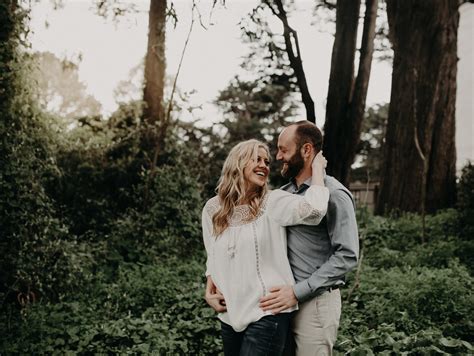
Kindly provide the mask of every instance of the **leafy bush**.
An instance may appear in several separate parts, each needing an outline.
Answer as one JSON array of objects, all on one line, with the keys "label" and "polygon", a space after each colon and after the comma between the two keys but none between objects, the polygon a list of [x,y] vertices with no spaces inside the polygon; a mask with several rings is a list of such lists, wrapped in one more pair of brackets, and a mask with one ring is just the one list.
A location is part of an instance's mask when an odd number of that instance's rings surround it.
[{"label": "leafy bush", "polygon": [[[468,163],[462,170],[462,175],[460,181],[458,185],[458,207],[461,211],[463,213],[469,212],[471,215],[474,211],[474,166],[472,163]],[[472,226],[472,218],[470,221]]]},{"label": "leafy bush", "polygon": [[195,178],[186,174],[186,167],[182,165],[172,166],[165,165],[157,168],[154,173],[143,173],[142,180],[135,192],[135,199],[137,207],[131,208],[119,219],[115,223],[108,240],[110,248],[115,250],[128,262],[150,262],[161,256],[185,255],[194,252],[197,247],[201,248],[200,221],[202,203],[199,186]]},{"label": "leafy bush", "polygon": [[366,266],[361,276],[360,285],[351,298],[351,302],[346,308],[344,312],[355,333],[357,333],[359,323],[370,329],[383,323],[394,324],[398,330],[408,333],[416,332],[430,327],[440,329],[445,335],[469,340],[474,334],[474,326],[469,316],[474,314],[472,287],[473,281],[469,274],[464,267],[454,263],[449,268],[441,269],[434,269],[425,267],[378,269]]},{"label": "leafy bush", "polygon": [[468,342],[463,340],[446,337],[437,329],[428,329],[409,334],[399,330],[392,324],[383,323],[370,330],[364,329],[360,330],[356,335],[345,335],[342,330],[339,335],[338,342],[335,347],[335,352],[344,352],[344,354],[365,356],[370,355],[419,355],[448,354],[463,355],[470,354],[474,351],[474,347]]},{"label": "leafy bush", "polygon": [[336,350],[352,355],[397,354],[404,352],[415,355],[440,353],[463,354],[473,351],[474,322],[470,319],[474,312],[472,287],[473,281],[465,268],[457,264],[453,264],[447,269],[432,269],[424,267],[379,269],[367,266],[361,275],[360,286],[348,301],[346,290],[343,295],[344,301],[341,322]]},{"label": "leafy bush", "polygon": [[45,188],[50,178],[59,175],[53,152],[55,136],[48,128],[52,119],[41,112],[32,98],[33,94],[29,74],[32,65],[30,56],[25,50],[26,24],[29,11],[13,1],[5,1],[0,4],[0,119],[0,248],[2,257],[0,261],[0,300],[9,302],[16,301],[23,304],[36,299],[42,294],[56,299],[80,283],[81,266],[74,263],[78,256],[74,236],[70,236],[67,225],[62,221],[54,202],[48,194]]},{"label": "leafy bush", "polygon": [[185,261],[174,259],[153,266],[121,265],[117,279],[111,284],[99,279],[94,285],[89,286],[72,301],[65,301],[59,304],[39,303],[28,308],[23,314],[23,318],[15,321],[12,326],[7,327],[6,316],[1,316],[0,331],[4,336],[0,342],[0,351],[7,353],[35,353],[39,351],[49,353],[110,353],[131,354],[144,353],[167,354],[217,354],[222,348],[218,330],[218,323],[213,311],[207,306],[203,299],[204,281],[204,259],[199,259]]},{"label": "leafy bush", "polygon": [[[348,291],[344,290],[344,300],[341,324],[336,350],[352,355],[393,354],[463,354],[472,353],[474,326],[470,316],[474,315],[472,287],[474,281],[469,273],[470,266],[464,257],[466,253],[462,248],[465,241],[460,238],[460,218],[461,212],[451,209],[426,217],[427,241],[421,244],[421,217],[414,214],[407,214],[397,218],[375,217],[359,212],[359,224],[364,258],[358,287],[353,290],[348,300]],[[349,290],[355,282],[353,272],[349,277]]]},{"label": "leafy bush", "polygon": [[139,174],[145,164],[143,158],[138,153],[140,149],[139,134],[138,129],[134,123],[138,120],[139,108],[134,111],[122,107],[107,121],[97,117],[83,117],[78,120],[78,126],[68,132],[63,133],[63,138],[57,146],[56,153],[58,165],[61,175],[48,186],[48,191],[62,209],[63,213],[73,233],[84,239],[94,236],[107,234],[110,230],[110,224],[133,203],[131,193],[140,180]]},{"label": "leafy bush", "polygon": [[460,216],[459,228],[461,229],[460,234],[461,240],[458,248],[460,259],[470,268],[471,274],[474,272],[474,198],[474,165],[469,162],[463,169],[461,178],[458,187],[458,208]]},{"label": "leafy bush", "polygon": [[361,231],[364,254],[368,264],[375,267],[387,268],[409,266],[430,266],[436,268],[443,268],[448,266],[452,260],[459,259],[464,260],[465,251],[461,247],[463,243],[459,236],[459,214],[457,210],[451,209],[438,212],[436,215],[427,216],[426,221],[427,243],[421,244],[421,217],[415,214],[406,214],[399,218],[390,218],[374,217],[368,220]]}]

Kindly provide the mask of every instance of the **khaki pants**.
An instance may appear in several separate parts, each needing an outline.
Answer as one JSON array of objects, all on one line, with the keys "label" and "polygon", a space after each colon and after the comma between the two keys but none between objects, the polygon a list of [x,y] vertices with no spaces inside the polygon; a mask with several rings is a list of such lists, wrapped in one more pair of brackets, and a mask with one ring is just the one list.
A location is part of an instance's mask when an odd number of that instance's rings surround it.
[{"label": "khaki pants", "polygon": [[321,356],[332,355],[332,349],[336,340],[341,312],[341,297],[339,288],[335,290],[324,292],[324,293],[299,305],[299,310],[293,319],[292,326],[296,347],[296,356]]}]

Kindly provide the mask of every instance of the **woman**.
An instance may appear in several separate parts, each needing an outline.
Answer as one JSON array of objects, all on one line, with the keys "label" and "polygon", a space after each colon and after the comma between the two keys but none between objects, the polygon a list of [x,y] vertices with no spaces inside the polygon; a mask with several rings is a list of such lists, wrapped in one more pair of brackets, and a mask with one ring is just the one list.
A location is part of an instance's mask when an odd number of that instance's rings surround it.
[{"label": "woman", "polygon": [[329,194],[323,183],[323,172],[327,161],[319,153],[313,161],[312,184],[304,196],[295,195],[279,190],[269,191],[267,185],[269,170],[269,150],[265,144],[256,140],[249,140],[240,143],[231,150],[224,164],[217,189],[218,195],[207,202],[202,214],[203,237],[207,255],[207,266],[208,289],[215,285],[226,301],[218,316],[221,321],[224,350],[225,355],[278,355],[282,354],[290,321],[290,313],[297,308],[296,306],[274,315],[259,308],[259,299],[267,294],[269,287],[281,285],[293,285],[294,281],[286,253],[286,234],[284,226],[299,224],[317,225],[326,213]]}]

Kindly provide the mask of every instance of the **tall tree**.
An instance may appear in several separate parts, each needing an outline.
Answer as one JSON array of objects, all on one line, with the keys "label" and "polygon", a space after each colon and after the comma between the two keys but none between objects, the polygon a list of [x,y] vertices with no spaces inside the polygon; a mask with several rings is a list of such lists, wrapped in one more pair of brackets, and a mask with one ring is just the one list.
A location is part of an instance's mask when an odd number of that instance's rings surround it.
[{"label": "tall tree", "polygon": [[293,74],[296,79],[298,87],[301,93],[302,100],[306,110],[307,121],[308,120],[316,124],[315,106],[309,90],[303,65],[297,32],[289,24],[287,13],[284,7],[282,0],[263,0],[263,3],[269,7],[275,16],[279,18],[283,25],[283,34],[286,50],[291,68],[293,69]]},{"label": "tall tree", "polygon": [[149,122],[153,122],[162,120],[164,116],[163,98],[165,70],[166,63],[165,58],[165,42],[166,20],[166,0],[150,0],[148,32],[148,39],[147,52],[145,60],[145,76],[144,99],[146,104],[145,113],[145,117]]},{"label": "tall tree", "polygon": [[326,111],[326,118],[324,128],[325,137],[323,150],[328,160],[327,171],[348,186],[350,169],[355,157],[360,138],[361,129],[364,113],[374,47],[375,29],[375,22],[377,14],[378,0],[366,0],[362,41],[360,49],[359,67],[357,77],[354,79],[354,63],[357,45],[357,33],[361,0],[338,0],[336,7],[336,31],[332,55]]},{"label": "tall tree", "polygon": [[164,107],[163,98],[164,92],[165,70],[166,63],[165,58],[165,43],[166,21],[166,12],[167,0],[150,0],[149,20],[148,29],[148,39],[147,52],[145,60],[145,76],[144,99],[145,105],[144,118],[148,123],[153,124],[158,121],[163,124],[164,118]]},{"label": "tall tree", "polygon": [[[144,130],[142,138],[143,148],[149,160],[152,167],[155,165],[156,158],[150,159],[150,156],[157,156],[159,151],[163,149],[168,124],[164,106],[164,95],[166,60],[165,50],[166,28],[166,23],[167,15],[172,16],[176,21],[176,16],[171,2],[171,9],[167,9],[167,0],[150,0],[149,14],[147,52],[145,57],[144,80],[143,100],[145,104],[143,114]],[[138,11],[136,5],[132,2],[113,1],[103,0],[95,0],[96,10],[99,15],[105,17],[113,16],[114,21],[128,13]]]},{"label": "tall tree", "polygon": [[391,97],[386,138],[386,146],[377,212],[385,213],[395,209],[403,211],[421,211],[426,205],[426,211],[431,212],[439,208],[452,206],[455,196],[455,110],[457,59],[457,33],[459,20],[458,1],[449,0],[423,1],[407,0],[403,1],[387,0],[387,6],[389,25],[389,34],[394,51]]}]

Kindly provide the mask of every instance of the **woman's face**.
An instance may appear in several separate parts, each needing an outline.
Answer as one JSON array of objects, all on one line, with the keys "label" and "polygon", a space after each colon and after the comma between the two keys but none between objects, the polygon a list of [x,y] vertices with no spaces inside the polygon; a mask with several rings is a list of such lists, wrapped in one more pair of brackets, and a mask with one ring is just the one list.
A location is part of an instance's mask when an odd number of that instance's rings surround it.
[{"label": "woman's face", "polygon": [[269,171],[269,158],[267,152],[264,148],[259,148],[258,153],[257,159],[251,159],[248,163],[244,170],[244,177],[248,184],[250,189],[257,187],[261,187],[265,185],[268,179]]}]

